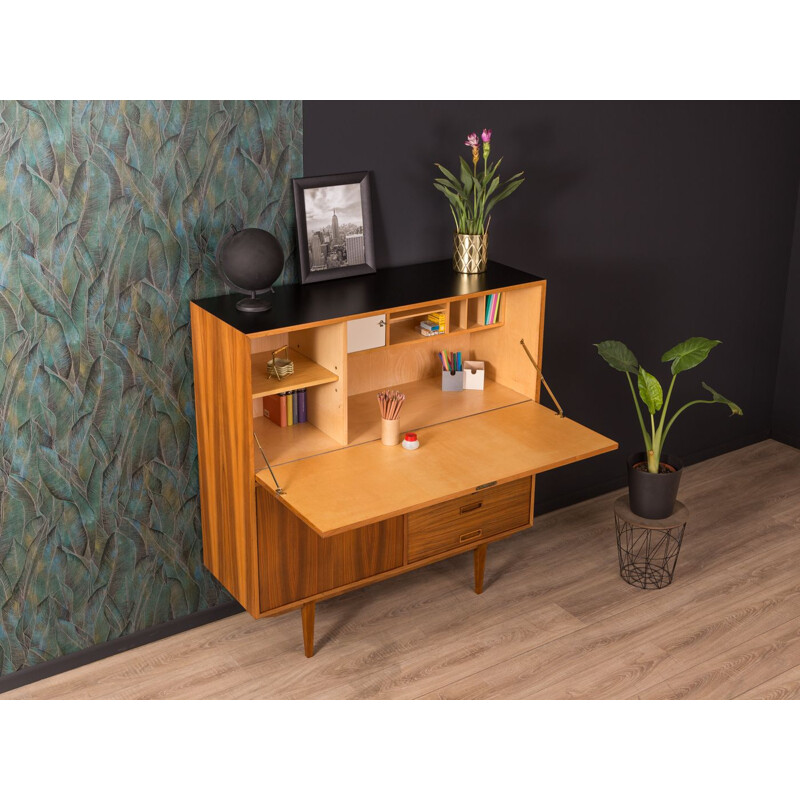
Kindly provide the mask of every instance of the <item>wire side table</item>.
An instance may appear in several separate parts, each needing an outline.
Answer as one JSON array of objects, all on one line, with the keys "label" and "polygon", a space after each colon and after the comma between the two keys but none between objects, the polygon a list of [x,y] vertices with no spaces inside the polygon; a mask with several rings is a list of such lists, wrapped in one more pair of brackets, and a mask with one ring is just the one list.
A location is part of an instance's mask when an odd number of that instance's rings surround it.
[{"label": "wire side table", "polygon": [[630,508],[628,494],[617,498],[614,505],[617,544],[621,577],[628,583],[643,589],[658,589],[668,586],[672,581],[688,518],[688,509],[680,502],[676,502],[673,514],[668,518],[657,520],[645,519],[634,514]]}]

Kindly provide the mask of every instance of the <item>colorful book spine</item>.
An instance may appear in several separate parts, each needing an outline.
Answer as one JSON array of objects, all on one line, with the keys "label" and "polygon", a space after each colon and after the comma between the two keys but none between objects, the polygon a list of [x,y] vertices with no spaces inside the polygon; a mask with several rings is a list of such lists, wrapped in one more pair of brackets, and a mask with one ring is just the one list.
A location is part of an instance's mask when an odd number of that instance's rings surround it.
[{"label": "colorful book spine", "polygon": [[499,308],[501,293],[493,293],[485,297],[485,304],[484,325],[494,324],[498,321],[499,313]]},{"label": "colorful book spine", "polygon": [[281,427],[286,427],[286,408],[285,397],[281,394],[275,394],[263,398],[263,412],[265,417],[275,424]]},{"label": "colorful book spine", "polygon": [[438,326],[438,332],[442,333],[446,332],[446,318],[444,312],[430,312],[427,317],[427,324]]},{"label": "colorful book spine", "polygon": [[263,415],[276,425],[283,427],[299,424],[307,421],[307,407],[306,388],[267,396],[262,399]]}]

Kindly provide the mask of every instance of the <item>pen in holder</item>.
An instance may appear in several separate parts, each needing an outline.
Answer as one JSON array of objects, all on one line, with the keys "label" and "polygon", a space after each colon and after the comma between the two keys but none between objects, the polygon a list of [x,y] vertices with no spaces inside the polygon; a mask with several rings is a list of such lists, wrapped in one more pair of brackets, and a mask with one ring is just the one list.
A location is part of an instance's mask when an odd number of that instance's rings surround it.
[{"label": "pen in holder", "polygon": [[381,417],[381,440],[383,444],[389,446],[400,444],[400,432],[399,413],[405,399],[405,395],[395,390],[387,390],[377,394]]}]

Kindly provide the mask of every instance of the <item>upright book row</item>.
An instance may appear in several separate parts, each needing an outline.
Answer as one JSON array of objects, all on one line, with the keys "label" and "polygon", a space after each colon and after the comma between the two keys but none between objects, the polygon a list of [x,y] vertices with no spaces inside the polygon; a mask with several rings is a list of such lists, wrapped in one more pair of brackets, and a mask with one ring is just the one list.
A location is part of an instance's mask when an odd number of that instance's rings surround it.
[{"label": "upright book row", "polygon": [[498,316],[501,293],[494,293],[485,296],[484,323],[486,325],[495,324],[498,320]]},{"label": "upright book row", "polygon": [[263,415],[279,427],[285,427],[307,422],[306,399],[306,388],[265,396],[263,400]]}]

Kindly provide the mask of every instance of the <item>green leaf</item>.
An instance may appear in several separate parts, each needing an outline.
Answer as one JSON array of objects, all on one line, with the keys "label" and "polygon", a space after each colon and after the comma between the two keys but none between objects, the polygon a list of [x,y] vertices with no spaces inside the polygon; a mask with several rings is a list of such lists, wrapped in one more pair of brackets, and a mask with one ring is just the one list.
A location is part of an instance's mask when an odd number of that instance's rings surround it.
[{"label": "green leaf", "polygon": [[444,175],[451,181],[458,186],[458,181],[456,177],[448,170],[440,164],[436,162],[435,166],[437,166]]},{"label": "green leaf", "polygon": [[720,343],[720,340],[713,340],[702,337],[693,337],[677,345],[665,353],[662,357],[662,362],[672,362],[671,369],[672,374],[676,375],[683,371],[693,368],[703,362],[707,357],[711,349]]},{"label": "green leaf", "polygon": [[495,192],[499,185],[499,178],[495,177],[491,182],[485,192],[484,200],[488,200],[494,192]]},{"label": "green leaf", "polygon": [[608,340],[594,345],[598,350],[599,355],[613,368],[619,371],[628,372],[634,374],[638,374],[638,361],[634,354],[622,342],[613,340]]},{"label": "green leaf", "polygon": [[472,173],[464,159],[460,157],[460,180],[463,186],[465,195],[471,195],[473,188],[473,180]]},{"label": "green leaf", "polygon": [[647,372],[643,367],[639,366],[638,377],[638,386],[640,396],[647,407],[650,414],[652,415],[657,411],[661,409],[663,402],[663,395],[662,388],[658,380],[652,375]]},{"label": "green leaf", "polygon": [[463,195],[463,187],[457,182],[452,181],[446,178],[437,178],[433,181],[435,185],[441,185],[446,187],[458,194]]},{"label": "green leaf", "polygon": [[503,189],[489,202],[485,210],[485,214],[488,215],[492,209],[499,201],[504,199],[517,189],[524,181],[524,179],[519,179],[521,180],[514,181],[505,185]]},{"label": "green leaf", "polygon": [[730,408],[732,415],[743,415],[743,411],[738,405],[721,395],[712,388],[703,382],[701,384],[703,388],[711,393],[714,402],[724,404]]}]

